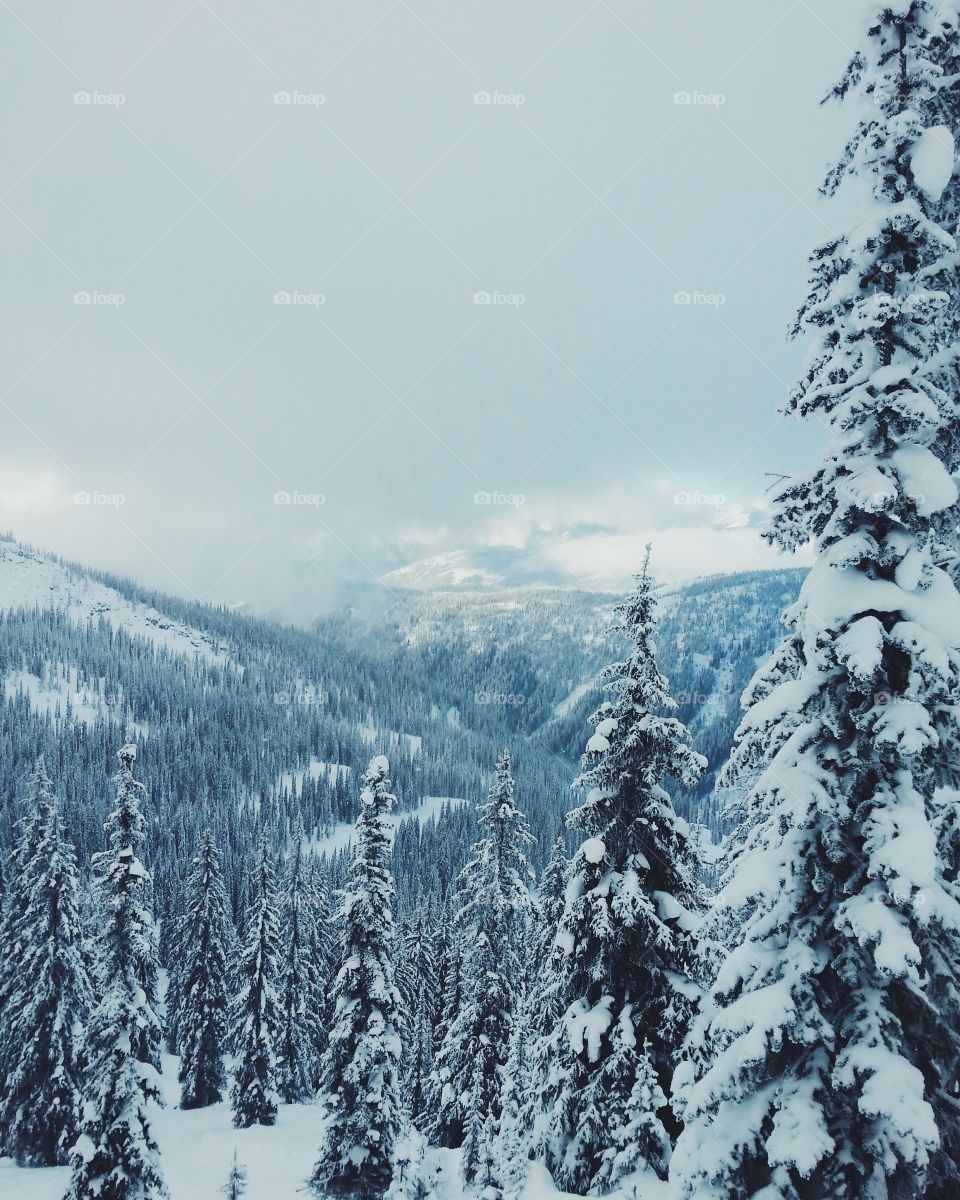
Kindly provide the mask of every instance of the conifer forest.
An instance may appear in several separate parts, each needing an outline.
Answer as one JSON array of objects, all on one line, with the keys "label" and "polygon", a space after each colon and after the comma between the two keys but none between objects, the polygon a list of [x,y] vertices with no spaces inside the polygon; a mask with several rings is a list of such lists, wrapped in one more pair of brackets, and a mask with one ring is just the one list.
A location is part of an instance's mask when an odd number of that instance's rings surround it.
[{"label": "conifer forest", "polygon": [[106,0],[76,10],[4,3],[9,141],[0,212],[8,291],[0,403],[0,836],[0,1200],[960,1200],[960,5],[953,0],[608,2],[327,0],[321,5],[187,2],[140,13]]}]

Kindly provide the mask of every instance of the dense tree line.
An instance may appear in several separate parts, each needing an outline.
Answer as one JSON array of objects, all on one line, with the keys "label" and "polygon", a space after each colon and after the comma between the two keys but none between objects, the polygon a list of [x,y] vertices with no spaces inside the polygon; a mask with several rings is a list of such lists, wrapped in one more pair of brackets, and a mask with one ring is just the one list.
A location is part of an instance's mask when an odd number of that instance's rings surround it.
[{"label": "dense tree line", "polygon": [[[83,638],[89,682],[127,671],[116,718],[148,729],[151,791],[136,777],[137,747],[125,740],[112,786],[92,773],[115,722],[38,718],[23,695],[8,700],[5,737],[13,762],[35,753],[4,816],[8,847],[0,919],[0,1113],[3,1148],[25,1166],[69,1163],[68,1200],[160,1200],[167,1195],[153,1125],[162,1039],[179,1054],[180,1104],[191,1109],[228,1101],[238,1128],[283,1121],[283,1103],[318,1103],[315,1195],[400,1200],[429,1196],[429,1147],[458,1148],[464,1185],[489,1200],[518,1198],[534,1161],[565,1191],[630,1198],[666,1183],[677,1200],[943,1200],[960,1189],[960,633],[960,594],[956,591],[958,299],[953,134],[958,131],[956,13],[921,0],[878,5],[833,97],[869,102],[825,187],[857,177],[872,197],[866,218],[816,249],[796,329],[816,342],[787,410],[827,425],[831,440],[811,473],[777,484],[768,538],[786,550],[811,544],[815,562],[797,597],[787,576],[767,581],[788,607],[781,639],[748,683],[734,753],[719,783],[728,810],[706,809],[710,830],[729,829],[717,875],[709,839],[686,819],[708,767],[698,743],[723,746],[737,664],[770,651],[764,623],[727,633],[723,656],[701,652],[668,593],[658,601],[648,561],[616,616],[620,655],[598,675],[601,703],[559,679],[524,712],[482,716],[461,694],[482,675],[492,686],[536,691],[544,680],[531,644],[509,653],[454,622],[443,646],[401,622],[400,650],[366,655],[348,636],[313,641],[250,624],[245,656],[226,618],[208,618],[235,661],[184,663],[101,625],[78,630],[51,613],[13,614],[2,666],[43,677]],[[584,702],[595,704],[572,809],[560,798],[566,721]],[[288,710],[291,648],[324,701],[297,721]],[[400,814],[408,797],[454,796],[430,824]],[[349,814],[356,819],[350,844],[319,856],[318,837]],[[716,605],[708,587],[689,591],[686,611],[716,631]],[[178,753],[195,772],[186,806],[172,764]],[[415,747],[401,732],[415,726],[436,734],[434,746]],[[226,1194],[243,1195],[244,1169],[235,1159]],[[439,682],[425,711],[421,669]],[[301,786],[281,782],[293,762],[306,769]],[[507,732],[523,748],[515,757],[494,740]],[[661,668],[665,647],[677,671],[670,683]],[[351,769],[309,772],[313,760]],[[239,742],[238,758],[208,756]]]}]

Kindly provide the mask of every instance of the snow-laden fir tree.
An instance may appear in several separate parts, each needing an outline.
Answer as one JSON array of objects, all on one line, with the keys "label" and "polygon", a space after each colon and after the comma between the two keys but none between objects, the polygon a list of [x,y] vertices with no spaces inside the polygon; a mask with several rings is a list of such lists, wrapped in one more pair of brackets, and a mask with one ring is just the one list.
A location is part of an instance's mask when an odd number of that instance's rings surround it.
[{"label": "snow-laden fir tree", "polygon": [[[927,180],[926,196],[932,218],[956,240],[960,234],[960,182],[955,151],[960,135],[960,9],[956,4],[919,4],[916,18],[922,20],[927,32],[927,47],[941,74],[933,78],[928,105],[918,101],[930,148],[940,148],[943,167],[940,177]],[[950,1103],[956,1104],[957,1120],[938,1120],[940,1139],[928,1177],[927,1200],[946,1200],[953,1192],[960,1169],[960,1061],[952,1072],[953,1085],[945,1084]],[[955,584],[960,588],[960,495],[955,503],[930,517],[940,546],[939,563],[951,572]],[[939,313],[940,341],[951,346],[960,327],[960,271],[953,269],[941,278],[946,300]],[[939,851],[948,881],[960,880],[960,843],[957,836],[958,817],[946,812],[938,826]],[[953,419],[938,437],[935,451],[955,480],[960,474],[960,413],[955,413]],[[935,382],[949,395],[960,396],[960,356],[948,354]],[[941,1012],[953,1012],[954,1040],[960,1040],[960,996],[954,991],[942,995],[936,1002]],[[937,190],[947,174],[947,165],[953,169],[938,200]],[[939,978],[949,978],[949,967]]]},{"label": "snow-laden fir tree", "polygon": [[228,1200],[242,1200],[247,1191],[247,1177],[245,1168],[239,1161],[237,1152],[234,1151],[230,1169],[226,1181],[221,1189],[221,1194]]},{"label": "snow-laden fir tree", "polygon": [[480,837],[458,881],[459,910],[454,921],[454,937],[463,947],[459,988],[450,991],[454,1007],[446,1013],[444,1038],[438,1049],[435,1072],[439,1086],[439,1106],[434,1118],[434,1132],[444,1145],[463,1145],[463,1171],[468,1182],[473,1180],[493,1149],[484,1142],[490,1130],[496,1128],[500,1116],[501,1078],[508,1053],[511,1027],[519,999],[524,969],[523,950],[531,909],[531,872],[525,853],[533,840],[524,815],[514,803],[510,753],[505,750],[498,762],[495,782],[488,798],[478,811]]},{"label": "snow-laden fir tree", "polygon": [[[930,216],[955,239],[960,233],[960,176],[956,171],[955,145],[960,141],[960,89],[955,82],[960,74],[960,9],[955,3],[924,3],[915,5],[912,18],[918,25],[918,36],[925,39],[925,52],[940,71],[930,74],[929,93],[913,96],[911,100],[929,131],[926,135],[929,150],[940,149],[944,169],[940,177],[927,181],[934,185],[926,190]],[[952,573],[955,582],[960,584],[960,502],[932,516],[938,538],[943,544],[943,563]],[[960,322],[960,273],[952,271],[941,280],[946,299],[938,315],[942,340],[950,343]],[[941,437],[937,452],[953,476],[960,474],[960,417],[951,424],[947,437]],[[960,357],[946,356],[935,382],[950,395],[960,394]],[[939,195],[938,191],[949,166],[953,170]]]},{"label": "snow-laden fir tree", "polygon": [[404,1047],[406,1060],[403,1075],[403,1092],[406,1111],[414,1125],[419,1129],[426,1127],[431,1115],[430,1108],[430,1079],[433,1069],[433,1029],[430,1000],[427,985],[421,981],[412,1005],[408,1010],[408,1039]]},{"label": "snow-laden fir tree", "polygon": [[10,884],[4,891],[0,920],[0,1047],[0,1105],[3,1098],[6,1081],[10,1078],[18,1047],[12,1031],[18,1012],[12,1005],[12,996],[23,980],[19,964],[22,951],[16,934],[17,924],[22,921],[27,900],[26,895],[18,895],[16,881],[24,876],[37,855],[49,815],[57,801],[46,768],[44,758],[40,755],[29,775],[23,815],[17,823],[9,863]]},{"label": "snow-laden fir tree", "polygon": [[159,1021],[143,982],[155,977],[149,966],[155,947],[154,919],[148,906],[149,876],[138,856],[144,838],[143,789],[132,776],[137,747],[127,743],[118,751],[119,767],[116,803],[105,824],[109,849],[95,856],[101,928],[95,944],[96,976],[102,992],[84,1032],[83,1055],[86,1061],[83,1092],[82,1131],[71,1152],[71,1175],[65,1200],[165,1200],[167,1194],[152,1125],[152,1111],[160,1102],[160,1080],[152,1061],[162,1038]]},{"label": "snow-laden fir tree", "polygon": [[212,831],[208,828],[203,831],[186,881],[184,914],[178,948],[179,1008],[176,1018],[180,1054],[181,1108],[198,1108],[217,1103],[223,1098],[227,1082],[223,1059],[228,1023],[227,960],[227,927],[229,921],[221,858]]},{"label": "snow-laden fir tree", "polygon": [[492,1147],[499,1167],[494,1188],[510,1200],[521,1194],[526,1181],[536,1132],[531,1128],[535,1114],[534,1065],[533,1049],[535,1044],[533,1003],[534,989],[529,987],[519,1000],[511,1029],[507,1058],[501,1080],[500,1117]]},{"label": "snow-laden fir tree", "polygon": [[418,1128],[423,1128],[430,1115],[430,1081],[433,1068],[434,1031],[438,1021],[441,1000],[437,946],[433,934],[433,910],[422,902],[412,916],[404,924],[401,931],[396,977],[408,1025],[404,1032],[403,1090],[408,1114]]},{"label": "snow-laden fir tree", "polygon": [[239,994],[235,997],[232,1015],[231,1045],[235,1059],[230,1091],[230,1099],[234,1125],[240,1129],[257,1124],[271,1126],[276,1122],[278,1104],[277,1079],[277,1046],[282,1025],[282,1012],[279,997],[280,940],[275,871],[268,829],[263,829],[252,881],[253,887],[237,971]]},{"label": "snow-laden fir tree", "polygon": [[[118,751],[119,769],[114,779],[116,786],[115,808],[107,825],[109,848],[93,856],[94,886],[105,888],[105,903],[109,906],[113,901],[113,885],[109,877],[118,857],[126,851],[136,856],[142,848],[146,837],[145,807],[147,800],[146,788],[133,774],[137,751],[134,742],[128,742]],[[159,967],[158,928],[152,905],[152,877],[145,871],[142,884],[140,916],[131,945],[134,956],[134,971],[143,993],[144,1013],[150,1015],[132,1032],[134,1057],[160,1071],[162,1042],[162,1012],[159,993]],[[100,990],[104,990],[110,981],[102,976],[95,982]],[[95,966],[103,968],[103,959],[98,955]]]},{"label": "snow-laden fir tree", "polygon": [[561,1015],[558,999],[557,978],[551,962],[557,930],[564,912],[568,864],[564,838],[556,838],[551,856],[537,884],[527,951],[528,976],[511,1033],[508,1058],[503,1079],[501,1128],[498,1137],[499,1159],[503,1166],[503,1189],[509,1197],[519,1195],[527,1175],[530,1160],[543,1155],[546,1129],[540,1098],[539,1083],[545,1072],[536,1051],[539,1046],[545,1050]]},{"label": "snow-laden fir tree", "polygon": [[311,910],[310,933],[310,952],[317,974],[318,993],[316,1018],[309,1027],[316,1040],[312,1048],[312,1089],[314,1096],[320,1087],[322,1066],[327,1046],[327,1030],[330,1019],[330,991],[339,965],[340,957],[337,942],[338,933],[334,928],[334,908],[325,871],[318,862],[311,860],[308,864],[308,896]]},{"label": "snow-laden fir tree", "polygon": [[7,1153],[25,1166],[50,1166],[67,1163],[68,1153],[79,1134],[82,1084],[80,1056],[81,1032],[92,1006],[91,986],[83,956],[76,861],[72,845],[66,839],[59,806],[41,758],[30,776],[26,815],[20,823],[20,836],[12,856],[15,865],[10,892],[11,982],[2,1021],[4,1075],[0,1089],[0,1111]]},{"label": "snow-laden fir tree", "polygon": [[[561,1189],[596,1195],[616,1187],[625,1176],[623,1152],[630,1128],[647,1130],[630,1166],[666,1176],[671,1118],[664,1097],[689,1014],[692,970],[696,952],[691,907],[697,891],[696,864],[686,823],[678,817],[663,783],[693,784],[706,763],[691,747],[688,731],[671,712],[676,707],[654,657],[655,605],[648,550],[635,592],[618,610],[630,650],[627,660],[607,667],[602,675],[615,695],[590,718],[594,726],[577,784],[584,802],[569,814],[568,824],[585,836],[573,859],[552,961],[560,1020],[542,1048],[546,1162]],[[638,1111],[640,1102],[654,1107]]]},{"label": "snow-laden fir tree", "polygon": [[343,961],[333,987],[332,1019],[323,1071],[322,1101],[327,1119],[311,1183],[318,1197],[349,1196],[364,1200],[380,1200],[390,1186],[395,1146],[401,1125],[400,1068],[401,999],[394,982],[393,881],[389,865],[393,835],[389,815],[396,798],[390,793],[387,758],[377,755],[367,767],[355,830],[351,866],[338,919],[343,928]]},{"label": "snow-laden fir tree", "polygon": [[956,1160],[958,1051],[956,1018],[960,972],[960,895],[950,841],[957,826],[957,731],[959,596],[940,566],[939,516],[956,503],[957,489],[944,463],[957,400],[938,386],[941,364],[956,351],[957,327],[940,321],[957,246],[930,215],[953,167],[952,147],[923,117],[942,76],[928,54],[927,4],[899,0],[874,9],[866,34],[835,94],[862,101],[862,119],[827,187],[855,175],[872,191],[872,206],[854,227],[813,252],[811,287],[796,329],[816,336],[813,352],[787,410],[828,427],[831,438],[815,471],[778,487],[769,539],[786,550],[811,542],[817,557],[797,602],[787,613],[788,635],[749,687],[731,777],[753,787],[739,814],[747,827],[722,880],[717,919],[737,932],[691,1038],[691,1056],[676,1077],[685,1129],[674,1156],[674,1191],[679,1198],[896,1200],[959,1194]]},{"label": "snow-laden fir tree", "polygon": [[[463,964],[466,948],[455,928],[456,893],[443,901],[437,939],[440,973],[439,1007],[432,1037],[434,1053],[446,1042],[449,1029],[461,1009],[463,993]],[[458,1137],[462,1139],[461,1122],[456,1129],[447,1127],[436,1118],[444,1109],[442,1102],[446,1083],[433,1062],[429,1076],[424,1085],[423,1111],[427,1120],[423,1127],[433,1140],[445,1144]]]},{"label": "snow-laden fir tree", "polygon": [[316,958],[317,936],[313,926],[315,913],[310,892],[311,881],[305,851],[305,837],[302,820],[298,820],[293,830],[290,857],[284,881],[281,915],[281,954],[279,996],[281,1013],[281,1025],[277,1043],[277,1086],[281,1099],[287,1103],[303,1103],[313,1098],[317,1073],[315,1058],[317,1048],[323,1043],[324,983],[321,975],[322,965]]}]

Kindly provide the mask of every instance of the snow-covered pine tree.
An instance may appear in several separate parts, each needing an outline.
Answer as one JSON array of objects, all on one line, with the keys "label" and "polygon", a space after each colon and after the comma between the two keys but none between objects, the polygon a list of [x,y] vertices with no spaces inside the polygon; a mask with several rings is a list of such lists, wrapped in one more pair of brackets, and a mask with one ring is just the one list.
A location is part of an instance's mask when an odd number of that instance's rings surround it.
[{"label": "snow-covered pine tree", "polygon": [[230,1094],[234,1126],[245,1129],[255,1124],[270,1126],[276,1123],[278,1103],[276,1049],[282,1023],[282,1015],[278,993],[280,942],[275,874],[269,831],[265,828],[262,833],[252,882],[253,888],[238,968],[239,992],[232,1015],[232,1046],[235,1059]]},{"label": "snow-covered pine tree", "polygon": [[227,967],[227,900],[220,855],[212,831],[208,828],[202,832],[186,883],[185,906],[178,952],[179,1010],[176,1016],[177,1036],[181,1054],[179,1073],[181,1088],[181,1107],[187,1109],[203,1107],[217,1103],[223,1098],[227,1080],[223,1061],[228,1018]]},{"label": "snow-covered pine tree", "polygon": [[302,1103],[314,1098],[316,1072],[315,1053],[323,1041],[324,985],[316,955],[317,936],[313,927],[314,908],[311,902],[309,868],[306,861],[304,827],[301,819],[294,825],[289,861],[284,882],[281,916],[281,954],[279,996],[281,1012],[281,1026],[277,1044],[277,1088],[282,1100],[287,1103]]},{"label": "snow-covered pine tree", "polygon": [[861,120],[827,186],[856,175],[872,190],[873,205],[858,225],[814,251],[810,291],[796,326],[818,340],[787,411],[828,426],[832,437],[815,471],[778,487],[769,539],[786,550],[812,542],[817,557],[796,604],[787,613],[788,635],[748,688],[731,776],[753,786],[739,813],[747,826],[722,879],[717,920],[736,923],[735,946],[723,962],[691,1039],[692,1054],[676,1076],[684,1130],[673,1159],[676,1197],[863,1200],[891,1198],[956,1195],[960,1184],[949,1147],[957,1143],[957,982],[960,977],[960,897],[953,860],[944,855],[943,831],[956,821],[959,596],[939,562],[938,517],[956,503],[957,490],[942,457],[957,415],[956,398],[936,385],[941,362],[957,351],[957,327],[941,323],[943,272],[954,270],[955,242],[929,215],[954,165],[952,151],[922,117],[941,76],[928,55],[925,2],[900,0],[875,7],[862,45],[834,94],[866,101]]},{"label": "snow-covered pine tree", "polygon": [[685,822],[678,817],[663,782],[694,783],[706,761],[690,747],[688,730],[670,713],[676,706],[657,667],[654,644],[655,606],[648,550],[635,592],[618,610],[630,648],[629,658],[606,668],[603,675],[616,698],[602,704],[590,721],[595,726],[576,785],[584,794],[583,803],[569,814],[568,824],[586,836],[570,865],[570,878],[552,960],[560,1019],[541,1054],[547,1068],[543,1091],[546,1127],[546,1162],[561,1189],[596,1195],[620,1183],[625,1131],[638,1123],[636,1084],[641,1079],[658,1081],[656,1125],[644,1147],[647,1168],[662,1178],[666,1175],[671,1117],[663,1099],[689,1015],[690,975],[696,954],[690,899],[697,894],[696,864]]},{"label": "snow-covered pine tree", "polygon": [[[930,132],[926,135],[931,147],[940,144],[944,170],[940,177],[931,180],[933,187],[925,189],[932,219],[956,239],[960,233],[960,176],[957,172],[956,146],[960,139],[960,90],[955,82],[960,72],[960,11],[955,4],[917,4],[914,18],[920,25],[919,36],[927,35],[925,50],[939,70],[939,74],[931,74],[929,95],[914,95],[913,102]],[[960,502],[932,516],[936,533],[943,546],[941,564],[951,571],[955,582],[960,586],[960,506]],[[960,273],[952,271],[940,281],[947,297],[938,315],[942,340],[949,344],[960,321]],[[960,420],[959,416],[952,424],[948,438],[941,437],[937,452],[952,475],[960,474]],[[960,395],[960,358],[947,355],[936,381],[947,394]],[[938,197],[937,191],[949,164],[953,171]]]},{"label": "snow-covered pine tree", "polygon": [[438,1121],[438,1117],[445,1109],[443,1102],[446,1073],[437,1069],[436,1053],[445,1042],[452,1024],[461,1010],[463,993],[463,964],[466,947],[461,941],[454,919],[458,910],[455,893],[444,901],[441,909],[442,919],[438,933],[440,974],[439,1009],[433,1033],[434,1059],[429,1077],[424,1086],[424,1111],[428,1120],[423,1130],[442,1145],[462,1134],[447,1127],[445,1121]]},{"label": "snow-covered pine tree", "polygon": [[91,986],[82,952],[78,878],[73,847],[66,839],[60,809],[41,758],[30,777],[27,815],[20,824],[20,837],[12,855],[16,866],[11,882],[10,909],[11,977],[2,1023],[4,1076],[0,1092],[6,1151],[23,1166],[51,1166],[65,1163],[80,1131],[81,1088],[80,1033],[92,1006]]},{"label": "snow-covered pine tree", "polygon": [[324,870],[318,862],[311,860],[308,865],[308,892],[311,911],[310,933],[311,937],[310,953],[317,973],[318,995],[317,1019],[310,1026],[316,1041],[312,1048],[312,1089],[315,1096],[320,1087],[322,1066],[327,1046],[327,1034],[331,1008],[330,991],[338,968],[340,956],[336,944],[336,934],[333,927],[333,907],[329,886]]},{"label": "snow-covered pine tree", "polygon": [[563,836],[558,836],[555,840],[551,855],[537,885],[536,896],[534,936],[538,952],[549,954],[552,950],[552,946],[564,912],[569,861]]},{"label": "snow-covered pine tree", "polygon": [[[928,181],[925,189],[931,217],[956,240],[960,237],[960,190],[956,146],[960,139],[960,22],[960,9],[951,4],[926,4],[920,9],[929,32],[928,48],[941,73],[933,81],[931,103],[920,108],[931,146],[939,145],[944,168],[939,177]],[[960,1061],[955,1062],[938,1117],[940,1144],[935,1152],[928,1175],[927,1200],[944,1200],[953,1195],[960,1172]],[[960,495],[953,505],[931,516],[939,545],[938,564],[950,572],[956,586],[960,587]],[[960,810],[952,814],[946,804],[935,824],[938,838],[938,851],[949,882],[960,882]],[[946,273],[941,282],[947,298],[939,313],[940,341],[950,347],[960,326],[960,270]],[[938,437],[935,451],[955,481],[960,475],[960,411]],[[943,982],[951,977],[949,963],[938,975],[940,993],[934,1001],[940,1013],[953,1013],[953,1040],[960,1053],[960,996],[956,987],[943,991]],[[960,356],[949,354],[935,381],[947,395],[960,396]],[[937,191],[949,164],[953,170],[938,200]],[[949,1106],[955,1106],[955,1119],[949,1120]]]},{"label": "snow-covered pine tree", "polygon": [[144,820],[140,805],[144,790],[132,777],[137,747],[126,743],[118,752],[117,799],[105,825],[109,849],[95,856],[98,901],[102,907],[102,926],[95,945],[97,979],[102,992],[85,1031],[83,1053],[86,1063],[83,1094],[82,1131],[71,1151],[71,1175],[65,1200],[165,1200],[167,1193],[151,1123],[151,1108],[160,1103],[159,1077],[151,1061],[162,1039],[158,1017],[143,986],[155,945],[153,916],[147,905],[149,877],[137,854],[143,842]]},{"label": "snow-covered pine tree", "polygon": [[394,890],[389,864],[392,836],[389,814],[396,798],[390,793],[387,758],[378,756],[371,760],[364,777],[360,814],[356,823],[351,866],[339,918],[343,925],[343,962],[334,984],[332,1022],[324,1065],[322,1100],[327,1119],[311,1184],[318,1197],[348,1196],[366,1200],[381,1200],[391,1183],[394,1150],[401,1123],[399,1067],[400,1059],[401,998],[394,982],[392,905]]},{"label": "snow-covered pine tree", "polygon": [[[150,1016],[134,1029],[132,1051],[136,1060],[149,1064],[157,1071],[161,1071],[162,1029],[162,1010],[159,994],[159,960],[157,923],[152,908],[152,878],[144,871],[139,916],[131,946],[134,956],[134,970],[143,993],[144,1013]],[[107,824],[109,849],[93,856],[93,871],[97,886],[105,885],[107,906],[113,903],[113,885],[108,876],[125,850],[136,857],[142,849],[146,835],[145,808],[147,800],[146,788],[133,775],[138,747],[129,741],[118,752],[119,768],[114,780],[116,787],[115,807]],[[106,988],[108,981],[102,977],[98,982],[101,990]],[[96,960],[102,967],[102,958]]]},{"label": "snow-covered pine tree", "polygon": [[500,1119],[501,1077],[509,1049],[510,1032],[523,980],[522,950],[530,916],[532,875],[525,852],[533,840],[525,818],[514,802],[510,754],[505,750],[498,762],[494,786],[478,813],[480,836],[458,882],[460,908],[455,919],[455,934],[464,948],[457,1008],[447,1014],[444,1038],[437,1055],[436,1076],[442,1087],[433,1130],[444,1145],[463,1145],[464,1174],[468,1182],[474,1180],[492,1150],[483,1140]]},{"label": "snow-covered pine tree", "polygon": [[496,1159],[499,1164],[498,1185],[503,1194],[511,1200],[521,1194],[528,1173],[535,1132],[531,1127],[535,1115],[533,1079],[533,1050],[535,1043],[533,1028],[533,1003],[534,990],[530,987],[520,1000],[512,1025],[507,1059],[502,1078],[499,1125],[495,1141]]},{"label": "snow-covered pine tree", "polygon": [[526,1178],[530,1160],[544,1154],[545,1125],[539,1092],[539,1081],[546,1077],[546,1064],[540,1061],[538,1050],[545,1053],[561,1015],[558,999],[557,976],[552,960],[556,935],[564,912],[567,877],[569,866],[564,839],[559,836],[537,886],[533,911],[533,920],[528,939],[528,980],[517,1010],[503,1082],[501,1127],[498,1138],[499,1158],[503,1166],[504,1191],[511,1197],[518,1195]]},{"label": "snow-covered pine tree", "polygon": [[22,917],[26,896],[17,896],[16,881],[24,875],[36,857],[46,823],[56,801],[43,756],[39,756],[29,776],[23,814],[16,826],[16,837],[10,852],[10,883],[4,894],[0,918],[0,991],[0,1103],[4,1095],[5,1081],[10,1078],[13,1060],[18,1050],[13,1030],[17,1012],[11,1005],[11,997],[21,981],[20,961],[21,951],[16,934],[16,927]]},{"label": "snow-covered pine tree", "polygon": [[423,1128],[429,1119],[429,1082],[433,1067],[433,1028],[427,984],[421,979],[412,1007],[408,1009],[410,1026],[409,1043],[405,1048],[406,1066],[403,1077],[405,1105],[410,1119],[418,1129]]},{"label": "snow-covered pine tree", "polygon": [[234,1151],[230,1169],[226,1181],[221,1190],[221,1194],[228,1200],[242,1200],[247,1191],[247,1177],[245,1168],[239,1161],[237,1152]]},{"label": "snow-covered pine tree", "polygon": [[409,1116],[418,1128],[422,1128],[430,1113],[430,1080],[433,1069],[434,1030],[439,1017],[440,995],[438,954],[433,935],[432,913],[423,901],[404,924],[401,931],[396,977],[408,1026],[404,1033],[403,1091]]}]

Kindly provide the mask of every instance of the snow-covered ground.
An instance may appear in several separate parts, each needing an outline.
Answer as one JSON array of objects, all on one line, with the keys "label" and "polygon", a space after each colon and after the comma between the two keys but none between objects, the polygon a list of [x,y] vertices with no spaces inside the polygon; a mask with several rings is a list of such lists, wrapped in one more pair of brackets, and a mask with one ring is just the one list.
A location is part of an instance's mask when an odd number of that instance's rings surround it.
[{"label": "snow-covered ground", "polygon": [[302,791],[304,783],[307,779],[313,781],[324,778],[331,784],[335,784],[340,776],[347,777],[351,771],[349,766],[337,763],[330,763],[311,757],[308,767],[282,773],[278,782],[278,791],[287,793],[291,795],[299,795]]},{"label": "snow-covered ground", "polygon": [[3,681],[3,695],[10,700],[21,694],[26,697],[33,711],[56,720],[67,720],[68,709],[71,721],[93,727],[99,719],[114,716],[125,721],[126,728],[140,736],[146,735],[146,726],[130,720],[125,708],[122,694],[110,695],[102,678],[95,685],[81,684],[75,667],[66,668],[59,664],[48,664],[44,678],[24,670],[11,672]]},{"label": "snow-covered ground", "polygon": [[556,717],[563,717],[569,714],[580,700],[592,690],[597,687],[597,679],[593,678],[578,685],[563,699],[554,706],[553,712]]},{"label": "snow-covered ground", "polygon": [[359,727],[359,734],[366,744],[373,745],[384,737],[392,749],[402,745],[408,756],[413,757],[422,750],[422,736],[390,730],[384,731],[379,729],[371,723]]},{"label": "snow-covered ground", "polygon": [[159,648],[191,657],[199,655],[212,662],[227,663],[228,657],[209,635],[165,616],[150,606],[129,600],[114,589],[64,564],[8,541],[0,541],[0,610],[19,608],[54,608],[64,610],[75,624],[103,618],[114,628],[147,639]]},{"label": "snow-covered ground", "polygon": [[[310,1105],[281,1105],[276,1126],[237,1130],[232,1127],[228,1103],[188,1112],[175,1108],[172,1100],[156,1117],[156,1131],[171,1200],[222,1200],[221,1191],[235,1153],[247,1172],[248,1185],[244,1200],[304,1200],[313,1194],[304,1188],[313,1166],[319,1138],[320,1109]],[[19,1169],[8,1159],[0,1159],[0,1200],[62,1200],[69,1176],[69,1168]],[[466,1200],[474,1195],[462,1185],[459,1151],[429,1150],[422,1169],[430,1188],[430,1200]],[[520,1200],[580,1200],[570,1194],[556,1191],[545,1169],[535,1164]],[[609,1200],[665,1200],[666,1188],[656,1180],[642,1185],[630,1194],[618,1194]],[[164,1067],[169,1093],[175,1095],[176,1059],[166,1059]]]},{"label": "snow-covered ground", "polygon": [[[226,1102],[202,1110],[186,1112],[174,1107],[178,1099],[176,1058],[166,1056],[163,1063],[166,1107],[156,1114],[155,1128],[171,1200],[222,1200],[220,1190],[229,1171],[235,1150],[248,1175],[247,1200],[304,1200],[303,1187],[312,1170],[319,1138],[319,1108],[307,1105],[281,1105],[276,1127],[239,1130],[232,1127],[229,1106]],[[68,1168],[19,1169],[8,1159],[0,1159],[0,1200],[62,1200],[69,1174]]]},{"label": "snow-covered ground", "polygon": [[[466,802],[460,798],[424,796],[417,808],[392,812],[387,818],[393,826],[408,818],[416,818],[424,825],[439,815],[445,805],[458,805]],[[351,843],[355,828],[353,823],[336,824],[324,837],[311,839],[310,852],[316,855],[332,855],[348,847]]]}]

